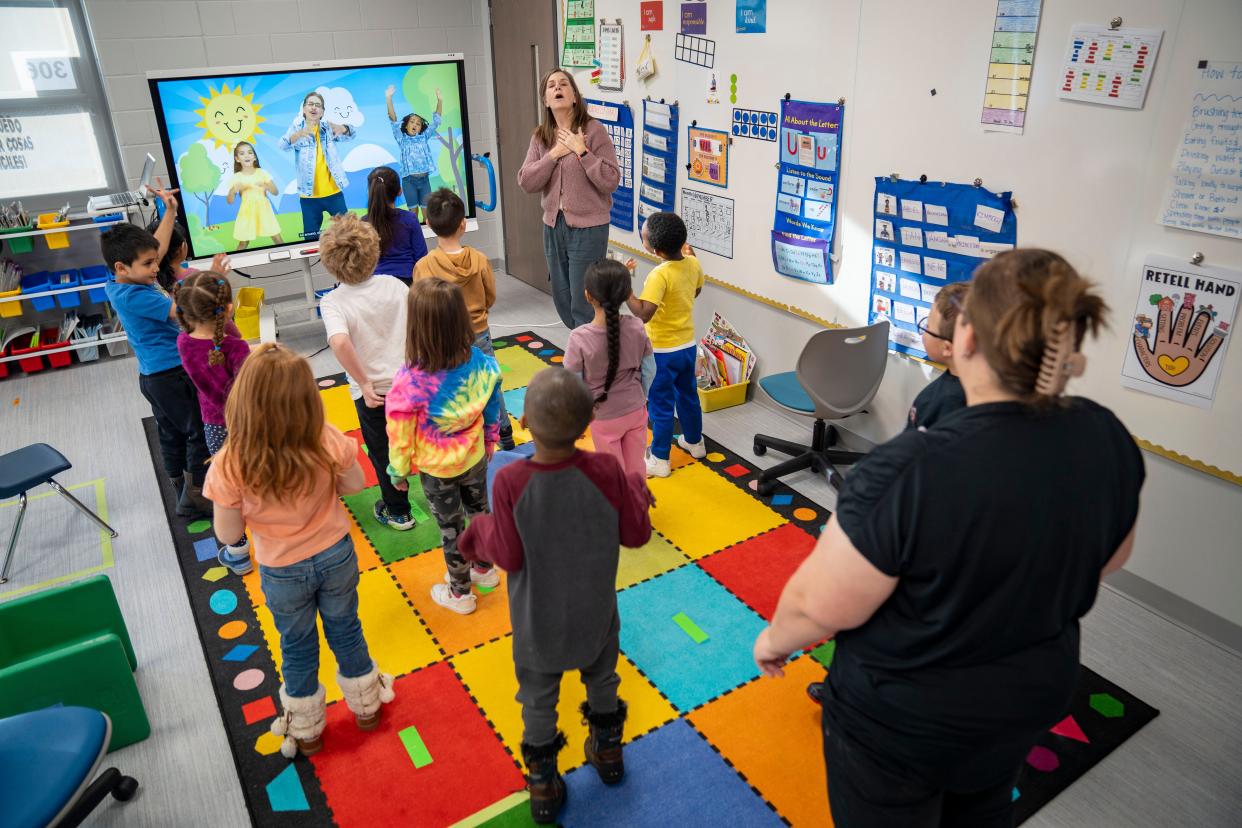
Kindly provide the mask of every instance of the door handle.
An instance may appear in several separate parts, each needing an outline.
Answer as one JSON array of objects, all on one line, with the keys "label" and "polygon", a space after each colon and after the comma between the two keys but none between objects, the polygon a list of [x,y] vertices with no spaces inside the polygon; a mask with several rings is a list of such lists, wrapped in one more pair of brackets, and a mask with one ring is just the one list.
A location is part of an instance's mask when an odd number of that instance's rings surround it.
[{"label": "door handle", "polygon": [[539,86],[541,76],[540,73],[540,62],[539,45],[535,43],[531,43],[532,57],[532,66],[534,78],[535,102],[535,123],[538,124],[542,121],[543,116],[542,95]]}]

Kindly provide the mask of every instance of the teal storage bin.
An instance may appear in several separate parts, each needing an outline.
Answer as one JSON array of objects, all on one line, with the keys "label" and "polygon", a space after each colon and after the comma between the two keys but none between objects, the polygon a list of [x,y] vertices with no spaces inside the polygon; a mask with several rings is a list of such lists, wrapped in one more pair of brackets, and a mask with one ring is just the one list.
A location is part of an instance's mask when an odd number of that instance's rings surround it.
[{"label": "teal storage bin", "polygon": [[[78,287],[80,283],[80,275],[77,269],[64,270],[51,272],[49,278],[48,287],[49,291]],[[81,303],[81,292],[60,293],[53,297],[58,305],[63,309],[80,307]]]},{"label": "teal storage bin", "polygon": [[86,291],[88,301],[96,303],[103,303],[107,301],[106,292],[104,286],[110,278],[110,273],[105,265],[94,265],[80,269],[80,285],[98,285],[98,287],[92,287]]}]

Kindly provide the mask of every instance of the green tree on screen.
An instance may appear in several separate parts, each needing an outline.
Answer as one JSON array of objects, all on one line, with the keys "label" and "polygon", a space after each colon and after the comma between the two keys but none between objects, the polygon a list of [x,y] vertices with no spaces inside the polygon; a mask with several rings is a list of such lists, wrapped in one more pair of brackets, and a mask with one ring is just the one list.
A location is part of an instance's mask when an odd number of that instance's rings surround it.
[{"label": "green tree on screen", "polygon": [[445,181],[452,179],[455,183],[455,191],[464,198],[467,192],[462,177],[464,168],[463,115],[457,94],[458,82],[455,66],[449,63],[435,66],[411,67],[403,78],[402,91],[412,111],[418,113],[430,122],[434,110],[436,89],[440,90],[444,99],[444,104],[438,136],[439,141],[449,152],[439,154],[438,172]]},{"label": "green tree on screen", "polygon": [[211,196],[220,182],[221,174],[219,167],[212,161],[201,143],[194,143],[178,161],[178,166],[181,189],[194,195],[204,206],[204,225],[210,226],[209,205]]}]

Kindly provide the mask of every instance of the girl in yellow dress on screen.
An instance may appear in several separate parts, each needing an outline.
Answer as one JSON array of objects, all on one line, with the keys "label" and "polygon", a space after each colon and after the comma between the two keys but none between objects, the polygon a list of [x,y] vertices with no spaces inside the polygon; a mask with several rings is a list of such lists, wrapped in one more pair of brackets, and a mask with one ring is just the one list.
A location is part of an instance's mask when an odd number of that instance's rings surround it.
[{"label": "girl in yellow dress on screen", "polygon": [[230,181],[226,202],[231,205],[239,193],[241,202],[234,225],[233,235],[238,244],[237,251],[246,249],[250,242],[260,237],[269,236],[275,244],[283,243],[280,233],[281,229],[267,194],[278,195],[278,189],[269,173],[261,169],[255,148],[249,142],[239,142],[234,149],[234,173]]}]

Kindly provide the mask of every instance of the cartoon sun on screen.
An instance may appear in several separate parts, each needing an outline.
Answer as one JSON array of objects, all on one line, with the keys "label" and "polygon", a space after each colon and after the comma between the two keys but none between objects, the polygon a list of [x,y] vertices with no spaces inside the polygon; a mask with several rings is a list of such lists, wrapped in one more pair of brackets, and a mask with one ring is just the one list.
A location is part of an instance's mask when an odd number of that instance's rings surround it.
[{"label": "cartoon sun on screen", "polygon": [[204,106],[194,112],[202,118],[196,126],[204,129],[207,138],[214,139],[216,147],[223,146],[234,147],[238,142],[251,140],[252,136],[263,131],[258,125],[267,119],[259,114],[262,105],[253,102],[253,93],[243,96],[240,84],[232,91],[227,84],[222,84],[220,91],[209,85],[208,98],[198,97]]}]

